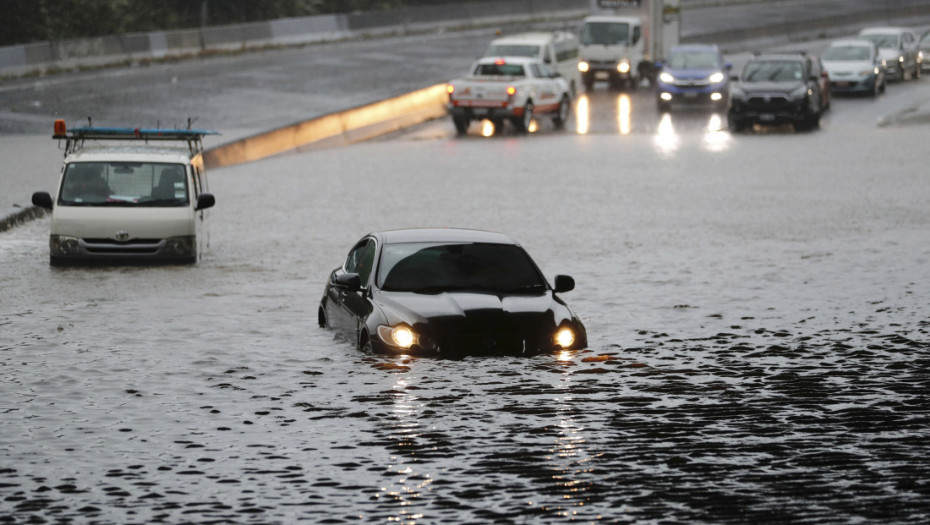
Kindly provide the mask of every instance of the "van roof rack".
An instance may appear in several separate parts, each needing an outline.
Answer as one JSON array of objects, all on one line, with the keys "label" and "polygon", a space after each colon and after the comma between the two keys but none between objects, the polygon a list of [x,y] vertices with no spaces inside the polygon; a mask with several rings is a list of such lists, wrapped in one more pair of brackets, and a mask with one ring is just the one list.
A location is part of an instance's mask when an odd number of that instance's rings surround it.
[{"label": "van roof rack", "polygon": [[189,118],[188,129],[153,128],[107,127],[93,126],[88,117],[88,126],[67,129],[63,119],[55,120],[53,139],[66,140],[65,156],[82,148],[85,140],[113,140],[170,141],[181,141],[187,143],[191,154],[202,152],[202,138],[207,135],[219,135],[218,131],[202,129],[190,129],[192,122]]}]

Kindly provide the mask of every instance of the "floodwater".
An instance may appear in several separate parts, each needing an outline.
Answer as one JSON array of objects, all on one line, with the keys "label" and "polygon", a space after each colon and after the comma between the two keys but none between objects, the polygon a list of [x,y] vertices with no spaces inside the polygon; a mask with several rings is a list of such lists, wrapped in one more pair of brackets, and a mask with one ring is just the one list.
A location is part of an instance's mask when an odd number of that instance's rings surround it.
[{"label": "floodwater", "polygon": [[[0,514],[7,523],[289,523],[293,522],[510,523],[613,522],[628,523],[925,523],[930,521],[930,201],[923,126],[874,127],[868,100],[839,100],[819,132],[797,134],[783,130],[732,136],[699,114],[632,128],[631,134],[541,132],[536,135],[452,138],[448,121],[373,143],[287,155],[212,172],[212,252],[196,266],[163,268],[50,268],[47,261],[47,217],[0,234]],[[578,288],[563,296],[588,326],[590,349],[528,358],[483,357],[454,360],[366,355],[315,325],[323,281],[357,239],[372,230],[419,226],[455,226],[503,231],[521,241],[547,275],[571,274]],[[41,136],[30,154],[42,154],[49,146]]]}]

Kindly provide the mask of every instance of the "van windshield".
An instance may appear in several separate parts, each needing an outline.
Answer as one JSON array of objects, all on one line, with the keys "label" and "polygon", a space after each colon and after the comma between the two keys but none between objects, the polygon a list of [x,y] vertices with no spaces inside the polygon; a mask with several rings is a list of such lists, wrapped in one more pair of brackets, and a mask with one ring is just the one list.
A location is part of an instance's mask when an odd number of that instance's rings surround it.
[{"label": "van windshield", "polygon": [[116,162],[75,162],[67,165],[59,193],[58,204],[66,206],[138,206],[163,207],[186,206],[189,202],[188,184],[184,165],[166,163]]},{"label": "van windshield", "polygon": [[589,22],[584,25],[581,33],[580,42],[584,45],[598,44],[603,45],[627,45],[629,39],[630,27],[628,23],[618,22]]},{"label": "van windshield", "polygon": [[491,45],[485,55],[486,56],[511,56],[534,57],[539,57],[541,47],[533,45],[519,45],[513,44],[509,45],[503,44],[498,45]]}]

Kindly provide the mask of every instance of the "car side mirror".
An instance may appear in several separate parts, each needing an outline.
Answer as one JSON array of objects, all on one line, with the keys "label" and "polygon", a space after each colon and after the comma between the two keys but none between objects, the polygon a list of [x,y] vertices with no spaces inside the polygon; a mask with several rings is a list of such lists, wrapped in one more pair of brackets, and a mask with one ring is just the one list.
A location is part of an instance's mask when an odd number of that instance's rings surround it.
[{"label": "car side mirror", "polygon": [[32,196],[32,205],[39,207],[49,209],[49,210],[53,208],[53,203],[50,194],[47,192],[35,192]]},{"label": "car side mirror", "polygon": [[728,71],[732,70],[733,66],[733,64],[729,62],[728,62],[724,64],[724,69]]},{"label": "car side mirror", "polygon": [[361,282],[359,274],[355,273],[349,273],[343,272],[336,275],[333,284],[338,287],[350,292],[355,292],[361,290]]},{"label": "car side mirror", "polygon": [[198,197],[197,204],[195,210],[199,211],[200,210],[209,208],[215,206],[215,199],[213,195],[208,193],[203,193]]},{"label": "car side mirror", "polygon": [[570,291],[575,288],[575,282],[573,278],[567,275],[555,275],[555,282],[554,291],[557,293],[561,293]]}]

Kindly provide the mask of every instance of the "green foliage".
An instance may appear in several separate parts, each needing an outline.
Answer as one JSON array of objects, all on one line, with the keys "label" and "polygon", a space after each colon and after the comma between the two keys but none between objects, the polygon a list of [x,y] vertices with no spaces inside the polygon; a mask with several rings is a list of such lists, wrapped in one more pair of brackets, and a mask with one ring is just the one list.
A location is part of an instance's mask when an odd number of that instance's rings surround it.
[{"label": "green foliage", "polygon": [[0,46],[14,45],[47,40],[62,40],[127,33],[195,28],[204,25],[222,25],[261,21],[281,18],[443,4],[454,0],[0,0]]}]

